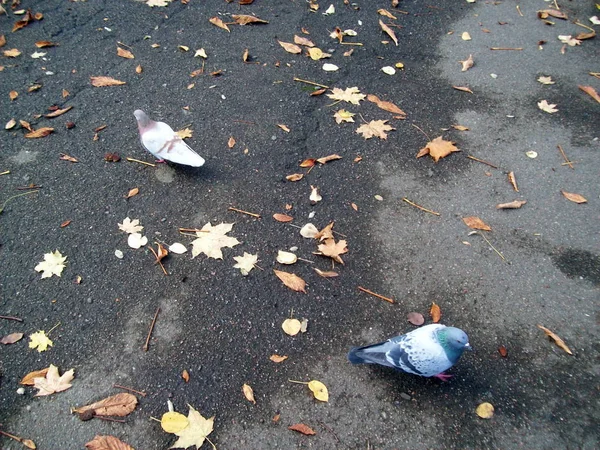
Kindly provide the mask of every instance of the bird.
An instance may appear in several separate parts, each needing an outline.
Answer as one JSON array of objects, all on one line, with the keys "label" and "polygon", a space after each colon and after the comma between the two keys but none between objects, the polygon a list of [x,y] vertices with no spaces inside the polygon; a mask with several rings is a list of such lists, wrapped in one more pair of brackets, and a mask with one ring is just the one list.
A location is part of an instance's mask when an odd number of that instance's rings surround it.
[{"label": "bird", "polygon": [[411,374],[427,377],[435,377],[446,382],[452,375],[442,373],[458,362],[465,349],[472,350],[466,333],[461,329],[438,324],[430,324],[402,335],[396,336],[384,342],[362,347],[353,347],[348,354],[348,359],[353,364],[377,364],[393,368]]},{"label": "bird", "polygon": [[169,125],[163,122],[156,122],[150,119],[144,111],[138,109],[133,112],[136,118],[142,146],[156,157],[159,162],[163,163],[167,160],[176,163],[196,167],[202,166],[206,161],[186,144],[175,132]]}]

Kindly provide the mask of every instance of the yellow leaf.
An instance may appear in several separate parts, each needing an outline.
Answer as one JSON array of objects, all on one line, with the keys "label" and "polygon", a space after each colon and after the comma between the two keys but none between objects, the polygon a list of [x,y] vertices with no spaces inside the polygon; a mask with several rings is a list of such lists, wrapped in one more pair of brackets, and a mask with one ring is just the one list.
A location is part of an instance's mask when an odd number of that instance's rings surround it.
[{"label": "yellow leaf", "polygon": [[418,158],[424,156],[428,154],[437,162],[441,159],[449,155],[453,152],[457,152],[460,151],[454,144],[453,142],[444,140],[441,135],[432,141],[428,142],[425,147],[420,150],[416,157]]},{"label": "yellow leaf", "polygon": [[317,380],[311,380],[308,384],[309,389],[313,392],[314,397],[318,400],[324,402],[328,402],[328,391],[326,386],[321,382]]},{"label": "yellow leaf", "polygon": [[298,319],[289,318],[284,321],[281,326],[282,326],[283,331],[287,334],[291,336],[295,336],[296,335],[300,332],[301,328],[301,323]]},{"label": "yellow leaf", "polygon": [[189,422],[188,418],[184,415],[180,413],[173,411],[169,411],[163,415],[160,422],[163,430],[169,433],[175,433],[179,432],[189,426]]},{"label": "yellow leaf", "polygon": [[387,131],[395,130],[396,129],[387,124],[388,120],[373,120],[368,123],[361,125],[356,131],[356,133],[362,134],[365,139],[369,139],[375,136],[381,139],[387,139]]},{"label": "yellow leaf", "polygon": [[343,122],[354,122],[353,116],[355,116],[355,114],[345,110],[346,109],[342,109],[337,111],[334,115],[334,116],[336,123],[340,124]]},{"label": "yellow leaf", "polygon": [[255,267],[255,265],[258,261],[258,254],[254,255],[244,252],[243,256],[237,256],[233,257],[236,262],[236,264],[232,267],[240,269],[242,275],[247,276],[251,270]]},{"label": "yellow leaf", "polygon": [[62,272],[64,268],[67,257],[62,255],[59,250],[55,250],[57,251],[44,254],[44,261],[40,262],[34,269],[38,272],[43,272],[41,278],[48,278],[55,275],[60,277]]},{"label": "yellow leaf", "polygon": [[193,130],[189,128],[185,128],[176,132],[177,135],[182,139],[191,138],[193,134]]},{"label": "yellow leaf", "polygon": [[227,233],[231,231],[233,227],[233,224],[222,223],[213,227],[209,221],[197,234],[198,238],[192,241],[192,258],[194,258],[203,252],[207,257],[217,259],[223,259],[222,248],[225,247],[231,248],[240,243],[236,238],[227,236]]},{"label": "yellow leaf", "polygon": [[38,352],[42,352],[47,350],[49,346],[53,346],[53,342],[48,337],[43,330],[40,330],[30,335],[29,348],[38,350]]},{"label": "yellow leaf", "polygon": [[252,387],[245,383],[242,388],[243,393],[246,399],[256,405],[256,401],[254,395],[254,393]]},{"label": "yellow leaf", "polygon": [[463,32],[461,36],[463,40],[467,41],[471,40],[471,37],[469,33],[467,32]]},{"label": "yellow leaf", "polygon": [[476,409],[476,414],[481,418],[486,419],[490,419],[494,414],[494,408],[492,404],[487,402],[484,402],[479,405]]}]

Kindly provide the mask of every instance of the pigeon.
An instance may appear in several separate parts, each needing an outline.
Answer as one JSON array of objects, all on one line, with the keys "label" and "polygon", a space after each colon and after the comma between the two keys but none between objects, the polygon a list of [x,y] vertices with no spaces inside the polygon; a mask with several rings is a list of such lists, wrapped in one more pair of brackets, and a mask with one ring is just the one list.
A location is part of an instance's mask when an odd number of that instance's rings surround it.
[{"label": "pigeon", "polygon": [[134,112],[137,122],[142,146],[156,157],[160,163],[166,160],[180,164],[196,167],[202,166],[206,161],[186,144],[174,131],[168,124],[151,120],[143,111],[138,109]]},{"label": "pigeon", "polygon": [[435,377],[445,382],[452,376],[442,373],[457,363],[465,349],[472,350],[465,332],[458,328],[437,324],[430,324],[417,329],[403,335],[397,336],[384,342],[363,347],[353,347],[348,354],[349,361],[353,364],[378,364],[397,369],[412,374],[428,377]]}]

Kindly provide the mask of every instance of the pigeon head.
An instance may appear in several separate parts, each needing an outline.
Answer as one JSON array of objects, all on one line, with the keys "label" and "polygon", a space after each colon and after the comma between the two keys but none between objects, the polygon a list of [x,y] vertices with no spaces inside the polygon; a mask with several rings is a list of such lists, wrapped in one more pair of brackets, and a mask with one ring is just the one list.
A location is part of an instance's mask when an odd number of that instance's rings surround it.
[{"label": "pigeon head", "polygon": [[139,109],[134,111],[134,116],[136,117],[138,124],[139,128],[144,128],[148,126],[152,121],[151,120],[146,114],[146,113]]},{"label": "pigeon head", "polygon": [[443,348],[448,358],[453,364],[457,362],[465,349],[471,350],[471,347],[469,343],[467,334],[461,329],[453,327],[446,327],[437,331],[437,337],[440,344]]}]

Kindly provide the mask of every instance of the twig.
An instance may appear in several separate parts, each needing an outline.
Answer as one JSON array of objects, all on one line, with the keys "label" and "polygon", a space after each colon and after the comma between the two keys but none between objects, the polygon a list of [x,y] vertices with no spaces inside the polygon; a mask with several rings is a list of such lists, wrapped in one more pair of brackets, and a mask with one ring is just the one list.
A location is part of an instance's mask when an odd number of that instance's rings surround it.
[{"label": "twig", "polygon": [[570,168],[574,170],[573,163],[573,162],[569,160],[561,146],[562,145],[557,145],[558,148],[565,161],[565,164],[569,166]]},{"label": "twig", "polygon": [[506,262],[506,259],[502,253],[497,250],[485,236],[483,233],[477,232],[476,233],[477,235],[478,233],[499,256],[500,256],[502,260]]},{"label": "twig", "polygon": [[4,203],[0,207],[0,213],[2,213],[7,204],[12,200],[18,197],[20,197],[26,195],[27,195],[38,192],[38,190],[34,190],[36,191],[32,191],[26,192],[12,196],[6,199]]},{"label": "twig", "polygon": [[588,74],[596,78],[600,79],[600,72],[589,72]]},{"label": "twig", "polygon": [[61,322],[58,322],[55,326],[50,329],[46,334],[48,335],[57,328],[61,325]]},{"label": "twig", "polygon": [[344,45],[350,45],[357,46],[361,46],[365,45],[363,43],[353,42],[342,42],[339,44]]},{"label": "twig", "polygon": [[328,426],[323,422],[321,421],[318,422],[328,431],[333,435],[338,443],[340,442],[340,440],[336,433]]},{"label": "twig", "polygon": [[23,319],[17,317],[9,316],[4,316],[0,315],[0,319],[11,320],[17,321],[19,322],[23,322]]},{"label": "twig", "polygon": [[122,389],[135,393],[144,397],[147,395],[146,393],[142,391],[138,391],[131,388],[116,384],[113,384],[113,387]]},{"label": "twig", "polygon": [[573,23],[586,29],[592,32],[594,32],[596,31],[592,28],[588,26],[577,21]]},{"label": "twig", "polygon": [[467,158],[481,163],[487,165],[496,169],[499,169],[499,167],[493,164],[475,157],[470,155],[467,155]]},{"label": "twig", "polygon": [[167,277],[168,275],[168,274],[158,255],[154,249],[150,246],[149,247],[156,259],[156,261],[160,266],[163,272]]},{"label": "twig", "polygon": [[0,435],[3,435],[23,444],[25,447],[32,449],[30,448],[36,449],[35,445],[33,441],[29,439],[25,439],[0,430]]},{"label": "twig", "polygon": [[313,261],[302,258],[298,257],[297,259],[305,262],[313,264],[315,262]]},{"label": "twig", "polygon": [[578,161],[571,161],[567,162],[561,163],[561,166],[569,165],[570,166],[573,164],[578,163]]},{"label": "twig", "polygon": [[304,83],[320,87],[327,89],[329,89],[329,86],[324,85],[310,81],[294,77],[293,80],[295,81]]},{"label": "twig", "polygon": [[381,299],[393,304],[396,302],[393,299],[385,297],[379,294],[373,292],[367,289],[360,286],[358,286],[358,289],[361,291]]},{"label": "twig", "polygon": [[[513,48],[495,47],[491,47],[490,50],[507,51],[512,51],[510,50],[519,51],[523,50],[523,48]],[[517,7],[518,9],[518,6]]]},{"label": "twig", "polygon": [[288,382],[292,382],[292,383],[308,385],[310,383],[308,382],[299,381],[288,379]]},{"label": "twig", "polygon": [[28,186],[24,186],[16,187],[16,190],[26,190],[41,189],[42,187],[43,186],[39,185],[32,184]]},{"label": "twig", "polygon": [[431,141],[431,139],[421,128],[414,124],[411,124],[412,126],[416,128],[424,134],[429,141]]},{"label": "twig", "polygon": [[126,421],[124,420],[115,419],[110,417],[99,415],[94,415],[94,418],[96,418],[107,421],[122,423],[126,423]]},{"label": "twig", "polygon": [[516,8],[520,16],[522,17],[524,16],[520,9],[519,5],[516,5]]},{"label": "twig", "polygon": [[0,177],[2,175],[5,175],[10,174],[10,170],[6,170],[6,171],[0,173]]},{"label": "twig", "polygon": [[203,230],[195,228],[181,228],[180,226],[179,231],[180,233],[193,232],[210,232],[207,230]]},{"label": "twig", "polygon": [[144,343],[143,349],[144,351],[148,351],[149,346],[149,342],[159,313],[160,311],[160,307],[158,307],[155,314],[151,324],[150,327],[145,344]]},{"label": "twig", "polygon": [[229,207],[228,210],[237,212],[251,216],[256,218],[260,218],[261,217],[259,214],[253,213],[239,209],[238,209],[234,207]]},{"label": "twig", "polygon": [[419,205],[409,200],[405,197],[404,196],[402,200],[411,205],[425,212],[427,212],[436,215],[436,216],[440,216],[441,214],[437,212],[430,210]]},{"label": "twig", "polygon": [[131,162],[135,162],[141,164],[153,167],[157,167],[155,166],[157,165],[143,161],[128,157],[126,157],[126,160]]}]

